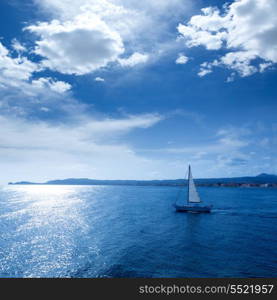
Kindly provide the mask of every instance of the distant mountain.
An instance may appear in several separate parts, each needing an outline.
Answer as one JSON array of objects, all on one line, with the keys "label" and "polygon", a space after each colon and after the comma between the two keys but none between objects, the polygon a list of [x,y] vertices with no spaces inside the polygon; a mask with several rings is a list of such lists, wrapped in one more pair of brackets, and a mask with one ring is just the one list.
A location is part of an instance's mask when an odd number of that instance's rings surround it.
[{"label": "distant mountain", "polygon": [[277,175],[262,173],[256,176],[257,177],[268,177],[266,178],[271,177],[276,177]]},{"label": "distant mountain", "polygon": [[22,182],[17,182],[15,183],[9,182],[9,186],[11,184],[19,184],[24,185],[33,184],[37,184],[35,183],[34,183],[26,181],[20,181]]},{"label": "distant mountain", "polygon": [[[24,185],[29,184],[58,185],[121,185],[144,186],[178,186],[187,184],[187,180],[183,179],[161,180],[100,180],[84,178],[67,178],[69,179],[55,180],[48,181],[44,183],[36,183],[24,181],[12,183],[8,184],[20,184]],[[272,175],[263,173],[256,176],[237,177],[229,178],[213,178],[199,179],[195,179],[196,184],[199,185],[228,186],[247,185],[259,185],[270,184],[277,185],[277,175]]]},{"label": "distant mountain", "polygon": [[231,178],[216,178],[200,179],[196,179],[196,182],[199,184],[210,183],[217,183],[215,182],[224,183],[246,183],[244,184],[251,183],[261,184],[272,183],[277,183],[277,175],[274,175],[263,173],[256,176],[235,177]]}]

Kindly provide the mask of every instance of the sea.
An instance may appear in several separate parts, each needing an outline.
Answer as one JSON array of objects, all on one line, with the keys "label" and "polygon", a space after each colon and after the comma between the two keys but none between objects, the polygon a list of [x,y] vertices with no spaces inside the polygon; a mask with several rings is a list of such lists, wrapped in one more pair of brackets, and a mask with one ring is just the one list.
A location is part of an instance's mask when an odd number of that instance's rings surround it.
[{"label": "sea", "polygon": [[175,201],[181,203],[186,201],[186,191],[180,187],[142,186],[83,186],[61,185],[9,185],[0,187],[0,277],[24,277],[100,278],[104,277],[113,278],[141,277],[146,278],[159,277],[171,278],[244,277],[277,277],[277,188],[239,188],[217,187],[199,187],[199,194],[205,204],[213,204],[213,209],[210,214],[176,213],[173,205]]}]

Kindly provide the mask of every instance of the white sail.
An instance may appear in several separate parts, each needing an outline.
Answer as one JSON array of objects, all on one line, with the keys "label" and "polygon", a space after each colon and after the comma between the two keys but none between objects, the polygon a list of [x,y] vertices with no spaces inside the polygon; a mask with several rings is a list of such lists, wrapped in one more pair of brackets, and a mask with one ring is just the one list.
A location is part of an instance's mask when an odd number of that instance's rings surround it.
[{"label": "white sail", "polygon": [[201,202],[200,198],[197,191],[193,180],[191,170],[189,165],[188,185],[188,202],[194,203],[198,203]]}]

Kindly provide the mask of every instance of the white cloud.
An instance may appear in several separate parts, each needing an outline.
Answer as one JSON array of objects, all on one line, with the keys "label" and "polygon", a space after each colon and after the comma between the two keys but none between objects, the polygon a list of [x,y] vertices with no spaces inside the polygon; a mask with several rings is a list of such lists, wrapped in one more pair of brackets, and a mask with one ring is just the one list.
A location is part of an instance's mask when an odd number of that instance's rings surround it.
[{"label": "white cloud", "polygon": [[71,89],[71,85],[69,83],[62,81],[52,81],[54,80],[50,81],[49,85],[52,90],[58,93],[63,93],[69,91]]},{"label": "white cloud", "polygon": [[214,61],[213,65],[223,64],[224,65],[228,68],[236,71],[241,75],[239,76],[245,77],[253,74],[257,72],[257,68],[254,66],[250,64],[251,60],[254,60],[256,57],[255,53],[251,53],[248,51],[239,51],[235,52],[230,52],[220,58],[220,62]]},{"label": "white cloud", "polygon": [[42,61],[42,65],[56,71],[67,74],[73,74],[80,75],[88,73],[105,66],[109,63],[115,61],[124,51],[122,40],[119,34],[111,29],[101,20],[95,15],[86,16],[85,14],[77,17],[72,21],[62,22],[55,20],[49,23],[43,22],[28,27],[25,29],[40,35],[40,40],[36,42],[35,53],[45,58]]},{"label": "white cloud", "polygon": [[[50,89],[53,92],[58,93],[62,93],[66,92],[70,90],[71,86],[70,84],[62,81],[58,81],[51,78],[43,78],[43,77],[35,79],[32,77],[35,72],[41,71],[41,66],[37,63],[32,62],[28,58],[21,55],[17,57],[12,57],[9,50],[0,43],[0,71],[1,69],[0,78],[0,90],[13,94],[17,91],[19,92],[20,96],[25,95],[36,95],[39,93],[46,93],[46,91]],[[19,53],[20,52],[24,51],[18,49]],[[14,40],[12,45],[14,46]],[[3,101],[3,97],[1,100]]]},{"label": "white cloud", "polygon": [[73,1],[69,0],[34,0],[35,3],[48,14],[50,13],[51,17],[58,18],[64,21],[72,20],[78,15],[85,13],[89,13],[96,14],[102,18],[106,17],[108,18],[116,16],[116,17],[120,16],[121,17],[130,12],[124,8],[119,1],[99,0],[77,0]]},{"label": "white cloud", "polygon": [[199,30],[191,26],[187,26],[182,24],[179,24],[177,28],[179,32],[180,33],[181,33],[183,37],[187,39],[186,44],[186,46],[191,47],[193,47],[203,45],[209,50],[217,50],[221,48],[222,46],[222,38],[223,34],[222,33],[214,34],[210,33],[209,31]]},{"label": "white cloud", "polygon": [[[200,70],[200,76],[211,72],[213,66],[223,66],[235,71],[242,77],[249,76],[258,71],[262,72],[270,65],[277,62],[277,20],[276,16],[277,4],[275,0],[237,0],[230,4],[225,4],[222,14],[217,8],[210,7],[202,9],[202,14],[193,16],[190,20],[187,25],[179,24],[178,30],[184,40],[187,47],[203,46],[208,50],[216,50],[223,49],[227,51],[225,55],[210,63],[210,68]],[[260,66],[260,69],[255,66],[255,59],[260,59],[264,61]]]},{"label": "white cloud", "polygon": [[[264,171],[265,165],[261,165],[256,157],[263,157],[268,140],[256,139],[264,142],[259,146],[263,148],[261,153],[256,146],[253,155],[253,134],[257,134],[255,130],[251,131],[247,128],[237,128],[231,127],[218,130],[216,135],[205,137],[204,143],[196,145],[191,142],[188,146],[154,150],[150,150],[148,154],[142,154],[142,150],[135,148],[122,139],[122,135],[154,126],[163,120],[163,117],[157,114],[144,114],[142,115],[133,115],[117,118],[107,118],[95,119],[82,114],[78,120],[73,122],[49,124],[43,121],[28,121],[21,118],[16,118],[0,116],[0,162],[5,172],[0,174],[0,182],[25,180],[36,181],[43,181],[51,179],[75,177],[82,177],[102,179],[150,179],[181,178],[185,176],[184,168],[189,162],[193,164],[194,175],[198,177],[235,176],[240,174],[245,175]],[[46,113],[50,112],[49,107],[41,107],[42,112]],[[154,152],[159,150],[159,156]]]},{"label": "white cloud", "polygon": [[[20,136],[22,132],[22,139],[13,137],[12,138],[8,133],[5,138],[1,139],[2,143],[7,147],[22,147],[33,148],[31,147],[39,148],[40,146],[45,147],[50,147],[63,149],[65,139],[75,139],[81,142],[101,142],[108,143],[110,136],[115,137],[124,133],[125,134],[135,129],[142,128],[146,129],[154,125],[163,120],[163,117],[157,114],[143,114],[141,115],[132,115],[121,118],[111,118],[93,119],[92,117],[84,116],[78,121],[71,124],[52,125],[43,121],[39,121],[35,123],[29,122],[25,120],[17,118],[11,119],[13,118],[7,119],[6,117],[0,116],[3,127],[7,126],[12,126],[13,130]],[[32,144],[28,139],[33,139],[32,135],[25,137],[27,138],[23,140],[24,132],[20,129],[24,128],[28,131],[30,129],[34,132],[36,132],[36,136]],[[65,135],[64,140],[58,140],[54,142],[55,139],[51,136],[58,132]],[[49,140],[53,142],[49,144]],[[69,149],[72,147],[74,148],[74,144]]]},{"label": "white cloud", "polygon": [[37,64],[32,62],[25,57],[21,57],[21,56],[15,58],[11,57],[8,49],[0,42],[0,84],[8,84],[12,79],[21,80],[27,80],[31,77],[33,72],[37,71],[39,68]]},{"label": "white cloud", "polygon": [[126,132],[132,130],[136,128],[148,128],[154,125],[159,122],[163,119],[163,117],[157,114],[146,114],[142,115],[132,115],[124,119],[104,119],[100,121],[92,121],[88,122],[86,130],[90,132],[100,132],[102,135],[103,133],[110,134],[114,134],[114,132]]},{"label": "white cloud", "polygon": [[12,51],[10,51],[0,43],[0,104],[1,114],[14,116],[29,117],[37,119],[42,111],[41,107],[49,106],[48,109],[56,113],[62,113],[61,118],[65,118],[70,114],[74,107],[74,111],[81,109],[83,105],[79,103],[77,105],[70,92],[71,86],[69,83],[48,77],[39,77],[38,72],[42,70],[40,64],[31,61],[26,57],[22,51],[17,51],[18,56]]},{"label": "white cloud", "polygon": [[[39,36],[35,52],[45,58],[43,64],[51,69],[64,73],[82,75],[103,67],[107,67],[110,62],[117,62],[124,67],[131,67],[141,63],[149,62],[147,53],[156,58],[166,54],[170,45],[177,48],[177,44],[171,30],[171,23],[176,23],[180,16],[185,16],[191,6],[192,1],[167,0],[153,1],[143,0],[139,1],[125,0],[78,0],[74,1],[64,0],[33,0],[51,21],[27,27]],[[132,54],[129,58],[125,58],[128,53]]]},{"label": "white cloud", "polygon": [[201,68],[199,72],[197,73],[199,77],[202,77],[212,72],[212,70],[210,69],[205,69]]},{"label": "white cloud", "polygon": [[197,73],[199,77],[202,77],[212,72],[212,70],[210,69],[205,69],[201,68],[199,72]]},{"label": "white cloud", "polygon": [[226,82],[233,82],[234,81],[235,73],[233,73],[235,72],[231,73],[231,75],[227,77]]},{"label": "white cloud", "polygon": [[122,59],[118,59],[118,63],[119,62],[121,66],[126,67],[133,67],[139,64],[142,64],[147,62],[149,58],[149,55],[145,54],[140,54],[142,53],[134,52],[130,57]]},{"label": "white cloud", "polygon": [[49,113],[50,109],[46,107],[41,107],[40,110],[47,113],[48,111]]},{"label": "white cloud", "polygon": [[[257,67],[253,65],[251,65],[251,60],[254,60],[257,56],[253,53],[251,53],[247,51],[238,51],[234,52],[229,52],[217,60],[217,59],[212,62],[208,63],[209,62],[205,62],[200,65],[200,72],[197,74],[201,77],[212,72],[212,68],[218,66],[223,66],[231,70],[235,71],[242,77],[250,76],[258,71]],[[228,77],[228,78],[233,80],[235,75],[234,71],[230,77]],[[265,68],[268,67],[266,63]],[[261,71],[263,67],[261,65]]]},{"label": "white cloud", "polygon": [[205,62],[201,64],[200,67],[200,71],[198,72],[198,76],[201,77],[202,77],[212,72],[212,65],[206,62]]},{"label": "white cloud", "polygon": [[59,93],[63,93],[70,90],[71,89],[71,85],[68,83],[61,81],[56,81],[51,78],[40,78],[35,80],[34,81],[33,79],[31,83],[32,87],[40,89],[46,88],[50,88],[53,91]]},{"label": "white cloud", "polygon": [[265,62],[267,63],[263,63],[259,64],[259,69],[262,74],[265,70],[266,70],[272,66],[273,66],[273,63],[269,62]]},{"label": "white cloud", "polygon": [[94,81],[99,82],[103,82],[106,80],[104,78],[100,77],[95,77]]},{"label": "white cloud", "polygon": [[[151,161],[143,157],[137,155],[133,149],[125,143],[120,142],[117,138],[121,135],[140,128],[147,128],[153,126],[162,120],[161,116],[154,114],[148,114],[144,115],[136,115],[118,119],[106,118],[96,120],[89,118],[83,118],[79,123],[69,124],[59,124],[51,125],[41,121],[33,123],[20,118],[0,117],[1,132],[0,133],[0,158],[1,164],[6,171],[0,178],[2,182],[7,180],[30,180],[39,181],[50,179],[72,177],[86,177],[107,179],[126,178],[142,178],[153,171],[157,167],[158,161]],[[50,111],[46,109],[45,112]]]},{"label": "white cloud", "polygon": [[21,44],[17,39],[13,39],[12,42],[12,48],[19,53],[24,52],[28,51],[27,50],[26,47]]},{"label": "white cloud", "polygon": [[188,62],[189,58],[183,54],[179,54],[178,57],[175,62],[177,63],[175,64],[186,64]]},{"label": "white cloud", "polygon": [[95,14],[110,26],[120,33],[124,38],[132,36],[132,37],[139,38],[138,33],[143,33],[144,37],[149,37],[149,33],[155,30],[159,35],[159,26],[163,31],[168,24],[164,20],[177,20],[180,16],[184,16],[190,9],[193,3],[189,0],[184,1],[176,0],[162,0],[156,1],[142,0],[138,1],[128,0],[77,0],[73,1],[69,0],[33,0],[41,9],[51,15],[51,17],[65,21],[74,19],[77,15],[81,15],[85,13],[90,14]]}]

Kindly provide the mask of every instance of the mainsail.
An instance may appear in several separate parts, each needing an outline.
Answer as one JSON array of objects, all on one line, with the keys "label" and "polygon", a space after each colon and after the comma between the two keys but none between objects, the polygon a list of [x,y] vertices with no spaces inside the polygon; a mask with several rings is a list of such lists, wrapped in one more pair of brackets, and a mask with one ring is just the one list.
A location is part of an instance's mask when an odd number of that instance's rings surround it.
[{"label": "mainsail", "polygon": [[190,166],[189,166],[188,183],[188,202],[193,203],[197,203],[201,202],[200,198],[198,194],[193,180]]}]

